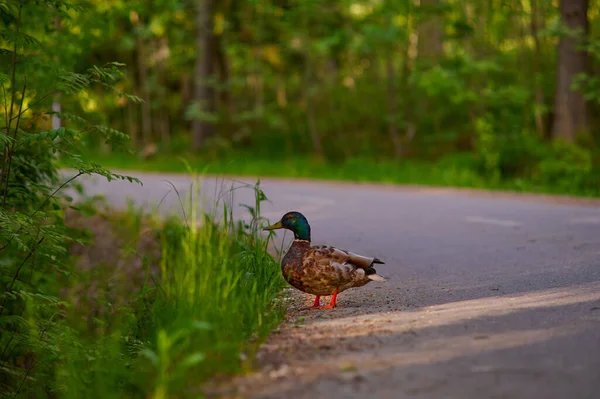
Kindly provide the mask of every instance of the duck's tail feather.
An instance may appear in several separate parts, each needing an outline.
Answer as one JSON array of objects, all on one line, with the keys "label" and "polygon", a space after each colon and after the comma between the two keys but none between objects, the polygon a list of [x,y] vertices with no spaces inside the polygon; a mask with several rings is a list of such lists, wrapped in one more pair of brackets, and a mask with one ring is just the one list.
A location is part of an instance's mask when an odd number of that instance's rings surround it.
[{"label": "duck's tail feather", "polygon": [[371,274],[367,275],[367,278],[371,279],[373,281],[382,282],[386,282],[386,279],[379,275],[375,273],[376,274]]},{"label": "duck's tail feather", "polygon": [[373,260],[372,264],[384,264],[386,263],[382,261],[378,258],[373,258]]}]

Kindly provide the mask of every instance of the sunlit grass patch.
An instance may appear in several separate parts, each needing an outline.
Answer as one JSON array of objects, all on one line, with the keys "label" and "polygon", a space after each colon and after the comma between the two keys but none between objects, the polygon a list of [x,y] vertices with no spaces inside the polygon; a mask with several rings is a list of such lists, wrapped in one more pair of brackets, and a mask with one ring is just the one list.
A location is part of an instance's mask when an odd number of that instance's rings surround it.
[{"label": "sunlit grass patch", "polygon": [[266,242],[258,233],[260,217],[260,199],[265,195],[256,187],[255,216],[250,223],[233,220],[230,209],[225,207],[222,220],[215,220],[206,214],[198,215],[192,207],[186,216],[187,224],[171,219],[166,225],[161,237],[162,256],[160,264],[161,278],[157,285],[156,298],[150,311],[149,346],[142,351],[143,359],[140,365],[154,382],[156,397],[161,397],[163,391],[182,385],[189,385],[190,372],[194,380],[202,380],[215,373],[240,372],[248,365],[247,361],[253,358],[258,345],[281,319],[282,309],[276,305],[276,299],[282,286],[279,266],[266,251]]}]

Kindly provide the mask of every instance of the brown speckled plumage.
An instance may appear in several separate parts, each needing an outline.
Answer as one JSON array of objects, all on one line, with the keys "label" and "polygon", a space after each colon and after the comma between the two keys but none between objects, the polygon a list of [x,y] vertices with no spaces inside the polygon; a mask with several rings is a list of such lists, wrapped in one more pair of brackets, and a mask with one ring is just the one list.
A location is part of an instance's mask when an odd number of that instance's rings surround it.
[{"label": "brown speckled plumage", "polygon": [[300,240],[295,240],[282,260],[282,273],[287,282],[294,287],[306,293],[323,296],[332,294],[337,289],[338,293],[354,287],[361,287],[373,280],[368,277],[377,274],[372,263],[384,263],[376,258],[370,258],[359,255],[330,246],[310,246],[310,241]]}]

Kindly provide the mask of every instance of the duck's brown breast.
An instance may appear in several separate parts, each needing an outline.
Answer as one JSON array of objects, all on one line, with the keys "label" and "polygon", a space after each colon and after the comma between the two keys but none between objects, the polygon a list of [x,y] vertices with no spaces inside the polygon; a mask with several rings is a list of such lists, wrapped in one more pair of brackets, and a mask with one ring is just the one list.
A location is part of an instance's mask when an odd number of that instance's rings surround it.
[{"label": "duck's brown breast", "polygon": [[303,269],[303,255],[307,252],[310,247],[310,241],[294,240],[290,248],[282,260],[281,265],[282,273],[285,280],[291,285],[300,290],[304,291],[304,285],[303,281],[305,276],[305,272]]}]

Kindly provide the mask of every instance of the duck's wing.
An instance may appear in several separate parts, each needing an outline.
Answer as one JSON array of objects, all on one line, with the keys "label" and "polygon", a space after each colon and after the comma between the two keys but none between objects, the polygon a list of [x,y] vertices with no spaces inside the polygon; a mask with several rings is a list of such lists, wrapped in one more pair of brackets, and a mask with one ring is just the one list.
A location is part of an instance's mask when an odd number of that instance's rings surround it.
[{"label": "duck's wing", "polygon": [[369,257],[357,254],[331,246],[315,246],[310,248],[305,257],[310,263],[314,263],[320,267],[327,269],[332,267],[338,270],[344,274],[351,273],[357,273],[366,275],[370,279],[376,281],[385,281],[385,279],[377,274],[373,266],[375,264],[384,264],[384,262],[375,257]]}]

